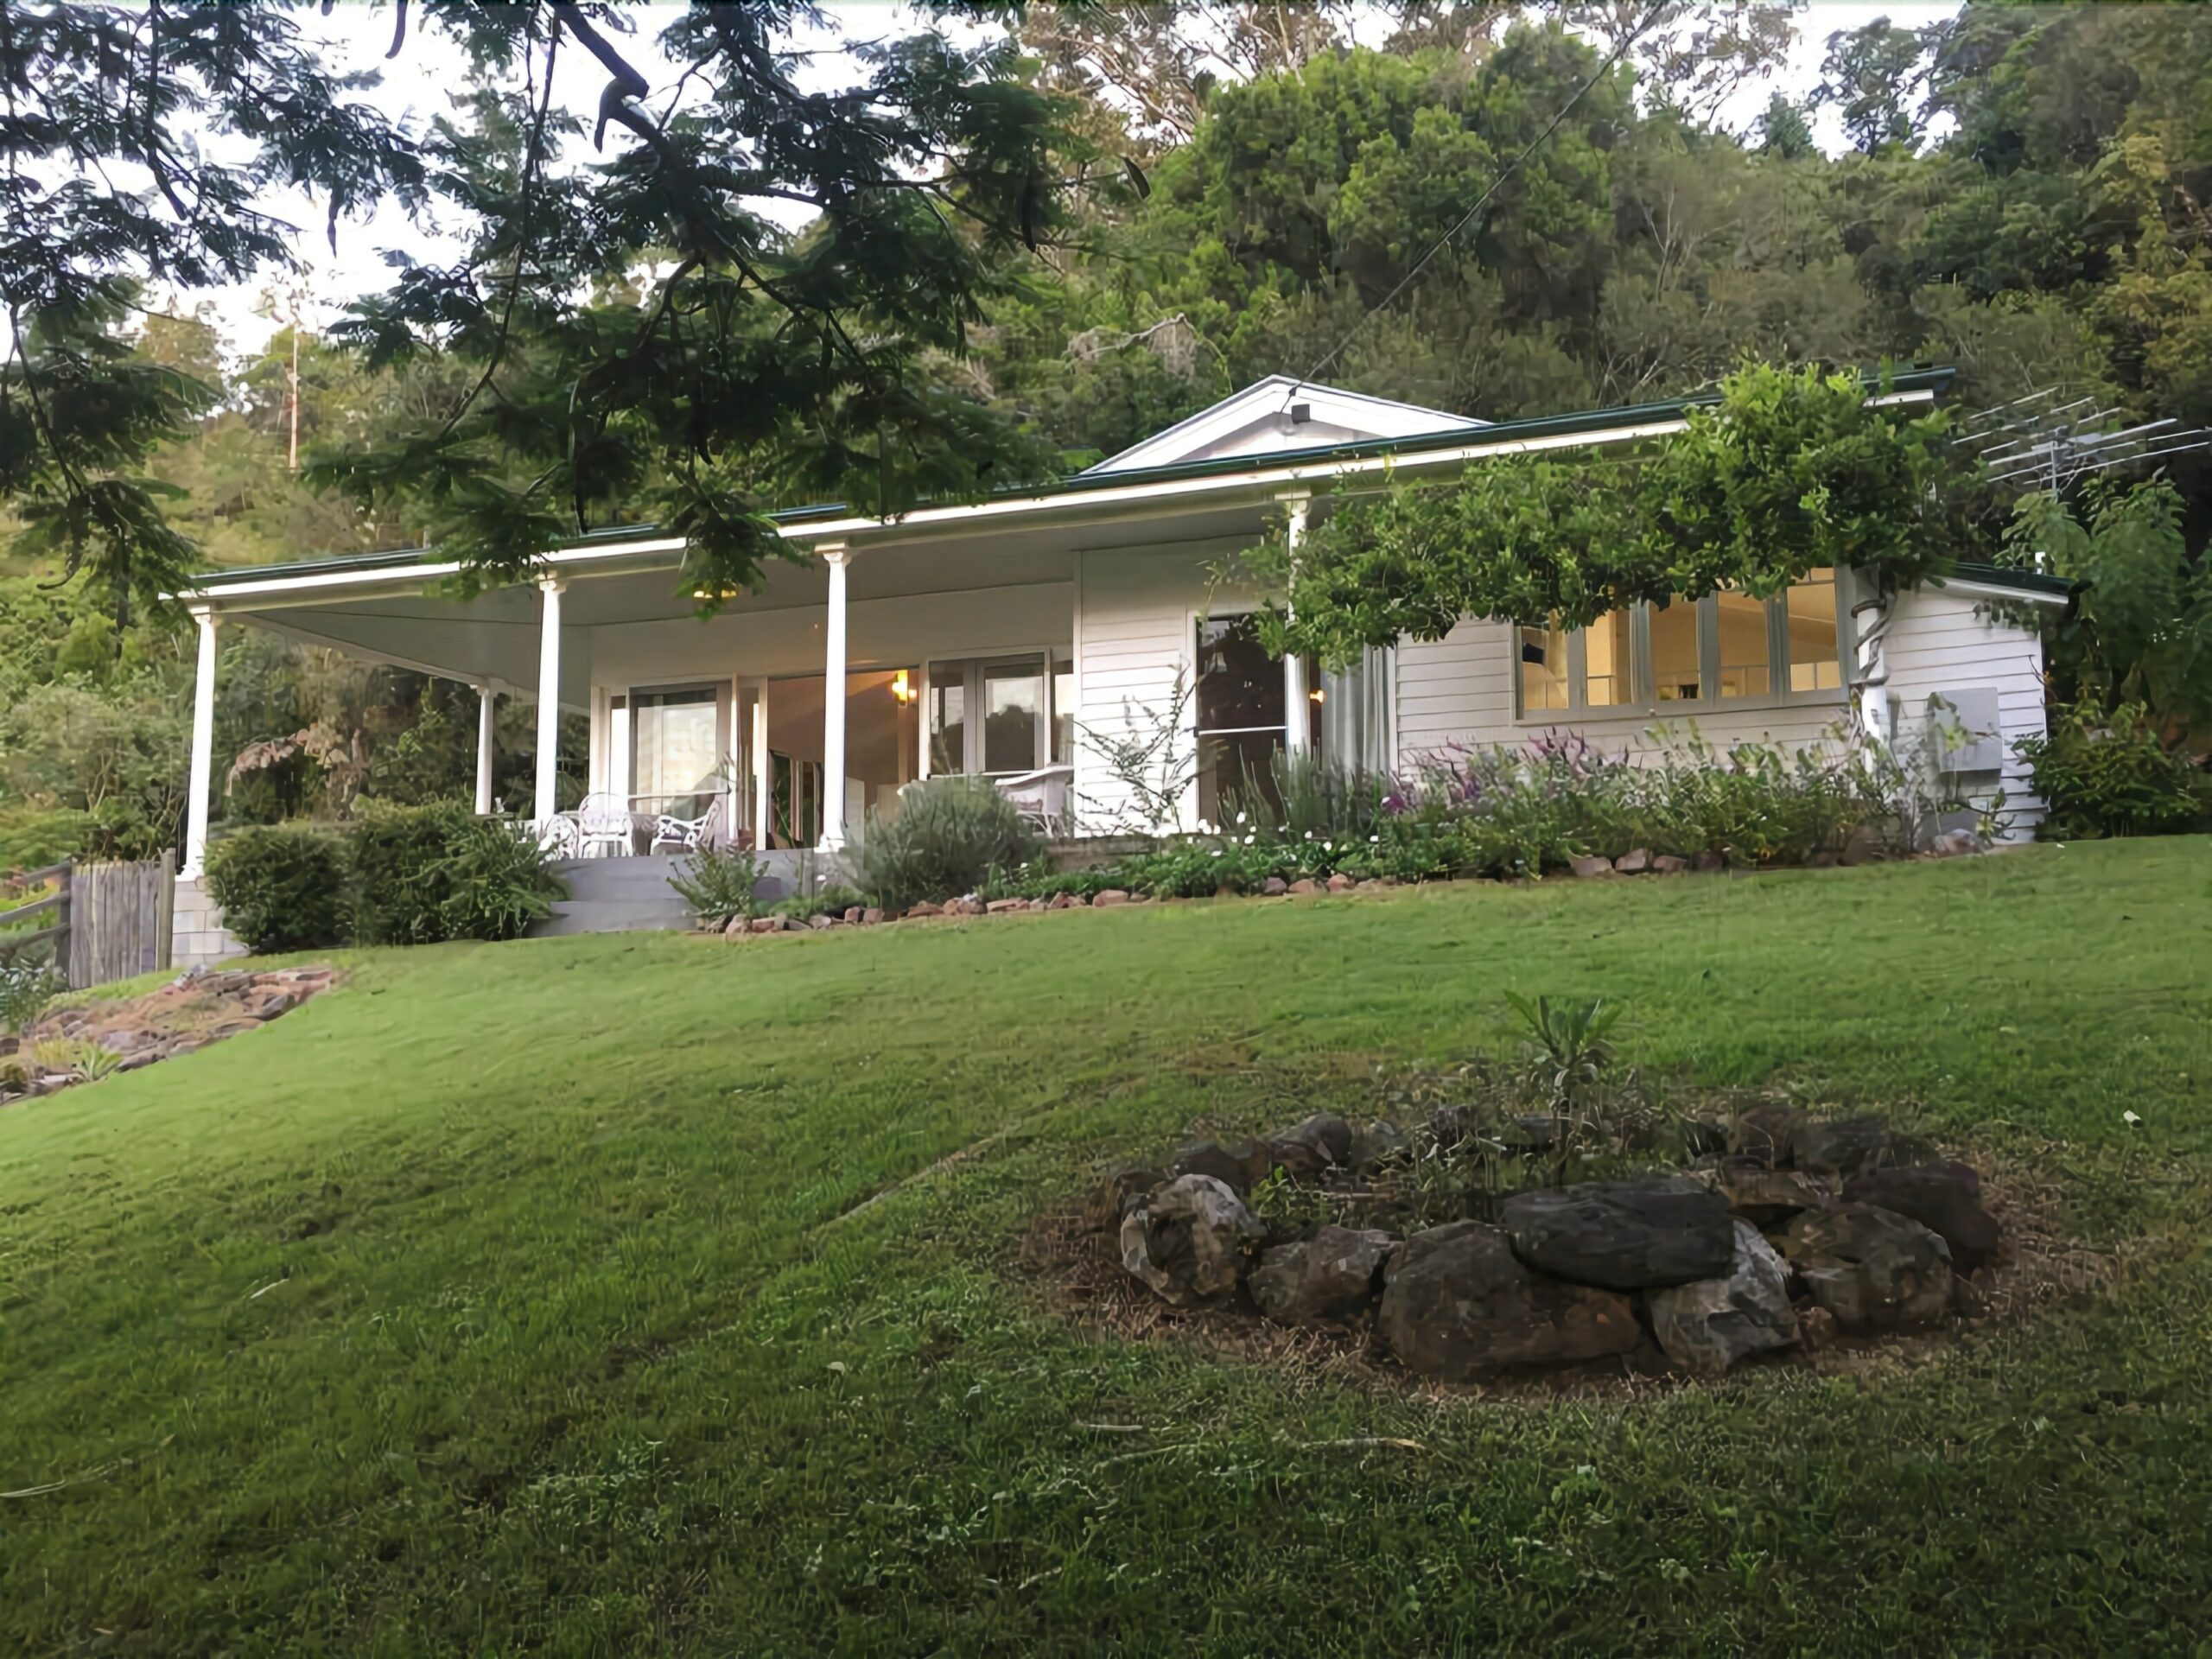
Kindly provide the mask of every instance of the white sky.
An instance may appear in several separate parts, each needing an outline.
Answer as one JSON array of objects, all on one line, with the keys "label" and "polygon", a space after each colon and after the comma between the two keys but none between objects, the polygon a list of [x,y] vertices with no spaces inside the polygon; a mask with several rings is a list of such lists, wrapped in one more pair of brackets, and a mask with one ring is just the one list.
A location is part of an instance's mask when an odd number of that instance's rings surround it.
[{"label": "white sky", "polygon": [[[347,3],[324,18],[314,6],[295,13],[305,37],[321,46],[333,67],[378,70],[384,80],[375,97],[412,130],[422,130],[465,88],[466,66],[457,48],[432,31],[413,27],[397,60],[385,61],[393,20],[387,4]],[[310,328],[324,327],[353,299],[389,287],[392,272],[381,256],[386,248],[404,251],[419,259],[450,259],[461,245],[433,226],[410,223],[404,210],[387,206],[366,221],[341,221],[334,256],[324,232],[324,214],[296,192],[270,200],[268,209],[302,227],[296,244],[308,264],[304,312]],[[1722,111],[1722,123],[1740,132],[1758,118],[1777,86],[1802,101],[1816,84],[1827,35],[1887,16],[1902,27],[1916,28],[1955,13],[1957,3],[1825,3],[1816,0],[1799,15],[1797,37],[1786,68],[1775,80],[1744,86]],[[181,296],[186,306],[207,302],[232,350],[256,350],[277,324],[265,313],[264,291],[283,279],[273,275],[264,283]],[[586,51],[566,41],[556,63],[555,95],[558,105],[590,121],[607,77]],[[657,35],[678,8],[639,5],[636,33],[620,44],[626,57],[664,94],[678,73],[658,52]],[[826,3],[844,40],[864,40],[910,29],[913,17],[890,3]],[[830,36],[804,81],[833,83],[851,77]],[[1832,111],[1823,111],[1815,125],[1815,141],[1832,154],[1845,142]],[[609,130],[608,147],[632,141],[617,127]]]}]

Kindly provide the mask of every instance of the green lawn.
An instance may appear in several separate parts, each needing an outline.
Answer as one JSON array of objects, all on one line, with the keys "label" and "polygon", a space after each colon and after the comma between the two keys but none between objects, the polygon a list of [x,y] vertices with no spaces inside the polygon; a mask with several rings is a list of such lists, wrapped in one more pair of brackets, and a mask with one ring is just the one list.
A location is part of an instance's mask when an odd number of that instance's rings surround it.
[{"label": "green lawn", "polygon": [[[2190,1652],[2212,1612],[2212,843],[2194,839],[1743,880],[1441,888],[1378,897],[1067,913],[755,941],[639,936],[358,955],[351,984],[262,1032],[0,1116],[0,1653],[1267,1653]],[[1356,1375],[1284,1375],[1173,1344],[1113,1340],[1063,1320],[1023,1280],[1024,1230],[1110,1154],[1158,1152],[1197,1119],[1245,1129],[1373,1102],[1370,1077],[1507,1052],[1506,988],[1623,998],[1630,1057],[1717,1085],[1777,1084],[1894,1109],[2052,1187],[2117,1284],[1911,1363],[1827,1376],[1783,1367],[1716,1387],[1550,1403],[1426,1394]],[[861,1199],[994,1134],[977,1154],[838,1224]],[[1325,1446],[1366,1436],[1416,1440],[1421,1450]]]}]

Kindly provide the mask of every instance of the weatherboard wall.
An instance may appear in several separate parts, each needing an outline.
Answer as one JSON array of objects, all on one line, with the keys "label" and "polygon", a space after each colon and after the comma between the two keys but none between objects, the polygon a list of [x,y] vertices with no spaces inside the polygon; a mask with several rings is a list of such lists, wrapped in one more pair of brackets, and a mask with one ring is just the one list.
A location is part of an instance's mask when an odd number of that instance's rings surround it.
[{"label": "weatherboard wall", "polygon": [[[1577,733],[1609,751],[1638,756],[1656,754],[1694,730],[1717,748],[1754,741],[1801,748],[1826,741],[1851,711],[1843,693],[1824,701],[1712,709],[1669,718],[1661,710],[1642,706],[1598,715],[1542,715],[1522,720],[1516,712],[1515,629],[1506,622],[1468,620],[1439,641],[1402,641],[1396,654],[1396,724],[1400,764],[1410,769],[1452,748],[1518,745],[1549,731]],[[1974,596],[1931,588],[1898,598],[1888,643],[1892,727],[1905,750],[1918,748],[1933,695],[1954,702],[1994,703],[1999,765],[1959,779],[1969,798],[1985,802],[2001,786],[2014,836],[2028,833],[2042,812],[2013,747],[2021,738],[2044,731],[2042,653],[2034,630],[1994,617]]]}]

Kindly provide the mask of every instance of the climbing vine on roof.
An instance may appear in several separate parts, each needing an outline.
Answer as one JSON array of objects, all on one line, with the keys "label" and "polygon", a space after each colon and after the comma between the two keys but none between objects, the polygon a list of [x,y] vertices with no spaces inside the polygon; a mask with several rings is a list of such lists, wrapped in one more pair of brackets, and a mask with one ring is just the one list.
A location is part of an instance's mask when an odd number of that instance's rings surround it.
[{"label": "climbing vine on roof", "polygon": [[1886,593],[1940,577],[1967,534],[1956,490],[1942,487],[1961,464],[1949,446],[1948,416],[1923,406],[1885,406],[1860,377],[1752,365],[1724,380],[1719,402],[1690,410],[1686,431],[1627,449],[1589,446],[1566,458],[1541,454],[1477,461],[1452,482],[1405,481],[1318,510],[1294,558],[1281,525],[1241,560],[1251,578],[1288,600],[1263,612],[1261,630],[1271,651],[1309,652],[1334,666],[1403,637],[1435,640],[1469,615],[1580,626],[1623,605],[1701,596],[1729,586],[1768,597],[1817,566],[1852,566]]}]

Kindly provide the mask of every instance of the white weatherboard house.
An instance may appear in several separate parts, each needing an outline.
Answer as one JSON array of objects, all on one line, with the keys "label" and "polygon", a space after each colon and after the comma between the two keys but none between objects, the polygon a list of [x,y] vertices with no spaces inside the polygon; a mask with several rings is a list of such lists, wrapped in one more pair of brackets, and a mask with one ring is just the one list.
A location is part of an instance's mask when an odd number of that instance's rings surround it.
[{"label": "white weatherboard house", "polygon": [[[644,852],[655,814],[715,811],[716,826],[763,849],[842,848],[871,810],[894,810],[900,785],[945,771],[990,775],[1063,810],[1074,834],[1111,829],[1127,801],[1096,740],[1165,715],[1188,684],[1177,742],[1198,762],[1180,812],[1185,828],[1213,817],[1223,789],[1278,747],[1373,769],[1399,769],[1449,745],[1515,744],[1549,730],[1576,731],[1611,749],[1648,750],[1655,722],[1696,727],[1708,741],[1812,744],[1852,713],[1894,737],[1944,699],[1974,740],[1949,760],[1973,791],[2005,790],[2024,825],[2033,810],[2012,743],[2044,728],[2043,662],[2036,632],[1989,614],[1991,601],[2063,605],[2058,583],[1981,569],[1879,606],[1835,570],[1766,601],[1726,594],[1654,612],[1640,607],[1569,635],[1471,617],[1438,642],[1404,641],[1341,674],[1267,660],[1249,632],[1250,596],[1219,582],[1223,562],[1286,515],[1294,535],[1333,498],[1395,478],[1447,477],[1488,457],[1627,442],[1681,429],[1687,404],[1660,404],[1491,424],[1274,376],[1064,482],[879,519],[821,506],[777,515],[798,563],[770,564],[763,585],[702,622],[678,579],[683,544],[646,530],[601,533],[548,551],[537,580],[463,599],[441,590],[456,568],[425,550],[210,573],[186,597],[200,626],[190,817],[179,899],[179,955],[189,961],[220,945],[196,883],[206,847],[218,626],[231,622],[478,686],[488,734],[493,696],[534,698],[540,711],[533,819],[554,817],[553,735],[561,710],[588,715],[592,798],[639,814],[637,841],[594,850]],[[1898,403],[1932,402],[1950,378],[1940,369],[1894,377],[1882,395]],[[488,752],[479,765],[479,810],[492,808]]]}]

